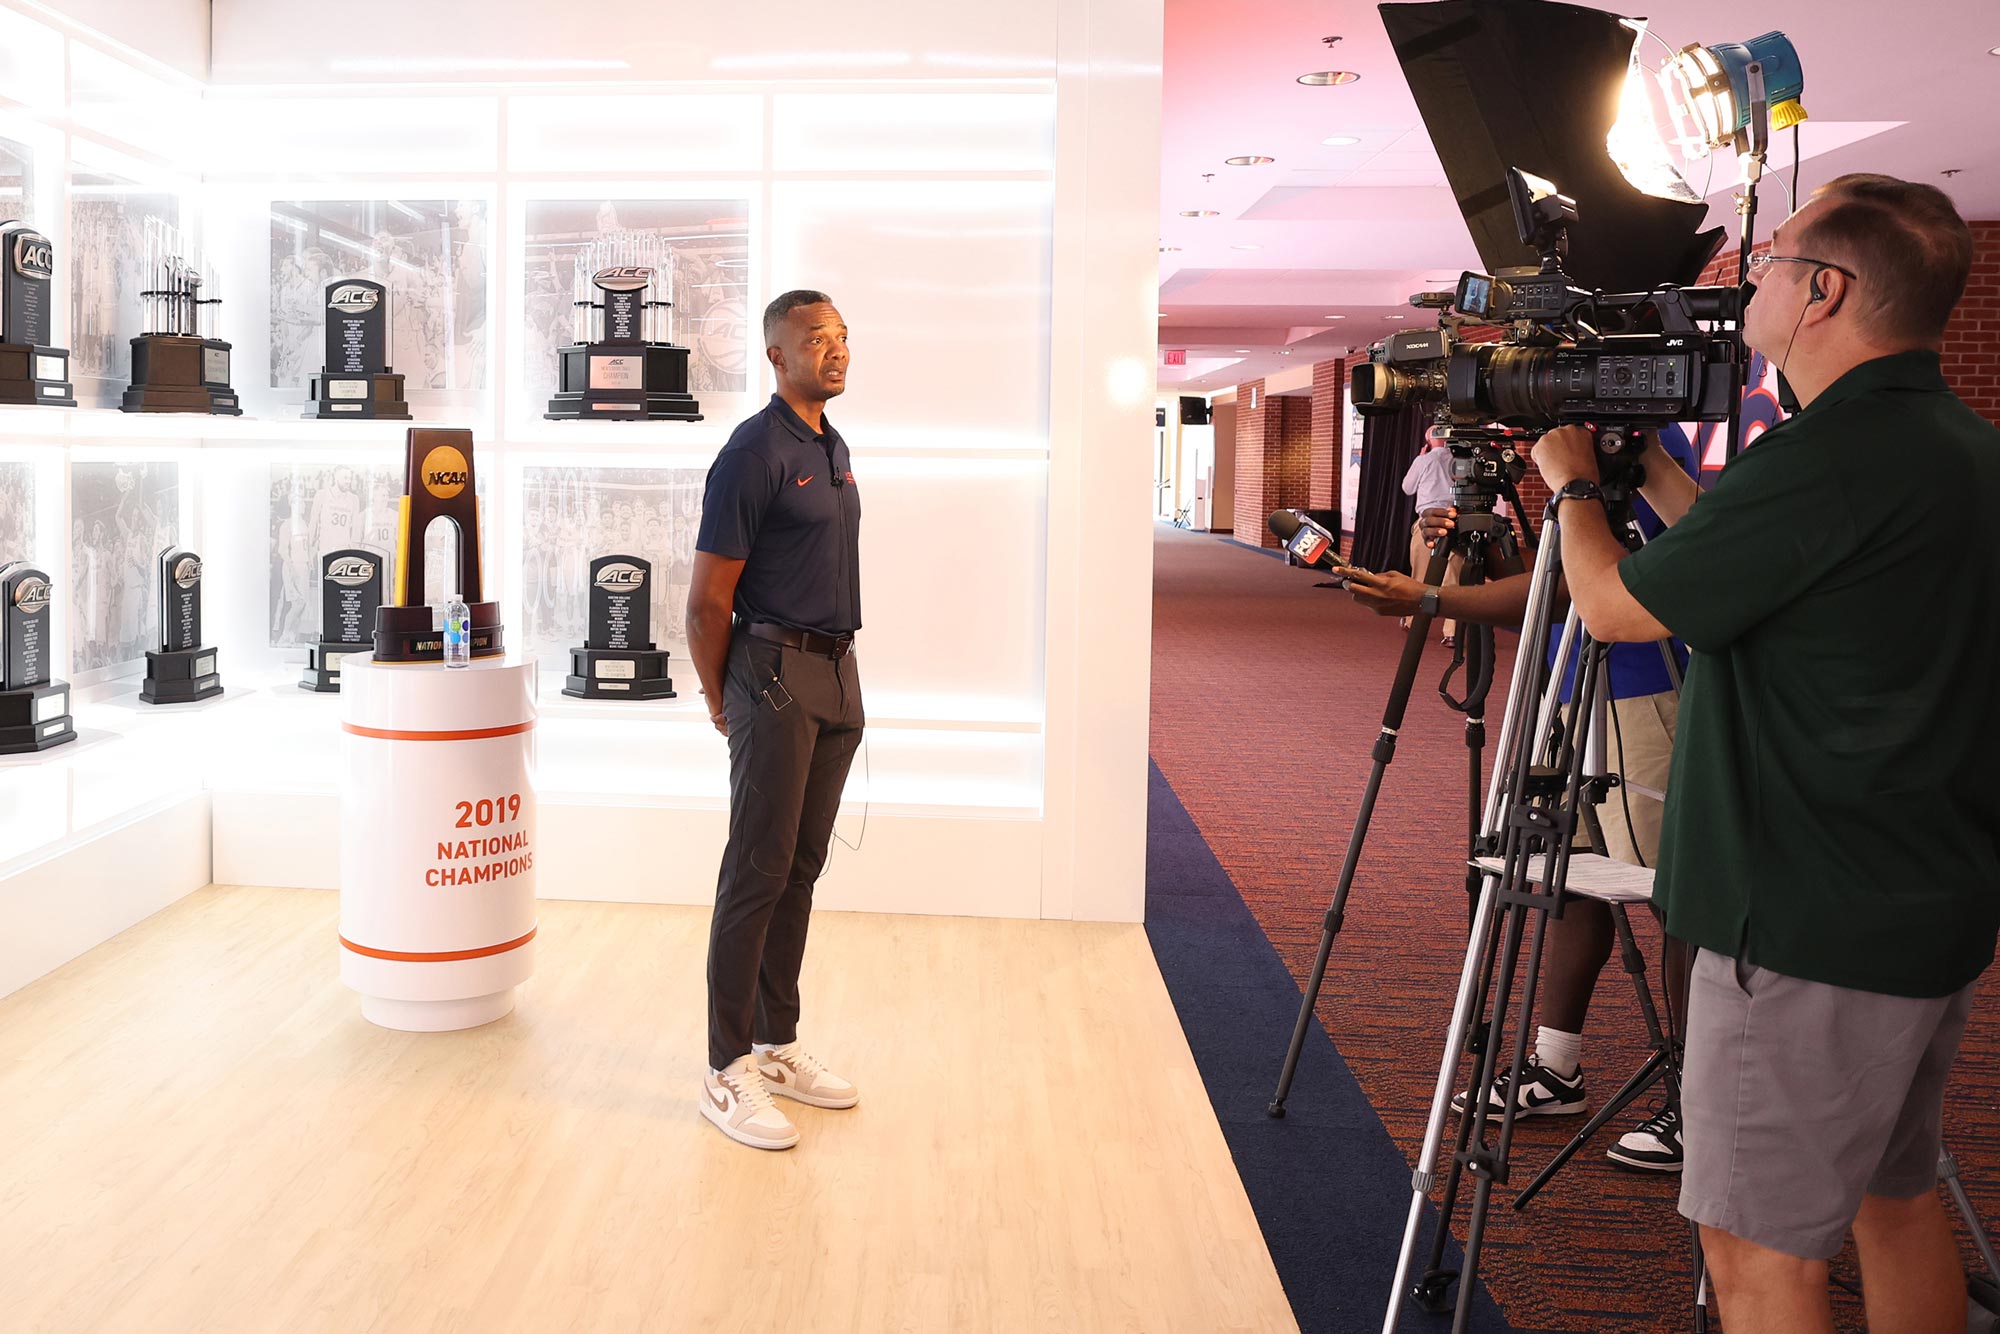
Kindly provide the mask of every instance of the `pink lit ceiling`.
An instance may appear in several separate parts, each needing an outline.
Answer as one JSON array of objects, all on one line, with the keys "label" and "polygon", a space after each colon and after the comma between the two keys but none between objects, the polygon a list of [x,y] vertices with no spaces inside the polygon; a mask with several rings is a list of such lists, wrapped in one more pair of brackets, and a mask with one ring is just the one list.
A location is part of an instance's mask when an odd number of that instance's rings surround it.
[{"label": "pink lit ceiling", "polygon": [[[1161,235],[1160,346],[1187,351],[1187,366],[1159,366],[1161,388],[1209,392],[1368,343],[1406,323],[1408,293],[1446,285],[1477,259],[1373,5],[1342,0],[1166,0]],[[1725,0],[1663,0],[1646,11],[1652,30],[1669,43],[1736,41],[1776,28],[1792,37],[1805,68],[1808,120],[1801,132],[1804,186],[1847,171],[1872,170],[1938,183],[1969,217],[2000,219],[2000,55],[2000,5],[1991,0],[1920,0],[1900,22],[1873,0],[1771,0],[1751,7]],[[1735,160],[1726,151],[1715,159],[1710,221],[1734,226]],[[1358,71],[1361,80],[1338,88],[1297,84],[1302,73],[1335,69]],[[1784,191],[1766,177],[1761,235],[1785,215]],[[1790,137],[1771,154],[1779,175],[1791,177]],[[1224,165],[1232,155],[1270,155],[1273,164],[1244,167]],[[1215,209],[1215,218],[1181,218],[1194,209]],[[1353,145],[1324,145],[1333,136],[1354,137]]]}]

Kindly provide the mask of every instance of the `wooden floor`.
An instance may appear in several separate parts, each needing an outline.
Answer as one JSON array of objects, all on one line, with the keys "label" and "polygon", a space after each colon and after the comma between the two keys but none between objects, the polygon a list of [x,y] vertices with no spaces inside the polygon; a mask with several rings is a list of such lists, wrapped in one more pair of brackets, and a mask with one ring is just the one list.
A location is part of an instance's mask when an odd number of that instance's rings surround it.
[{"label": "wooden floor", "polygon": [[0,1325],[11,1331],[712,1331],[1212,1331],[1296,1329],[1140,927],[832,914],[816,919],[806,978],[808,1044],[864,1086],[864,1105],[848,1113],[787,1106],[805,1135],[797,1150],[771,1155],[732,1145],[698,1116],[693,1101],[702,1067],[704,910],[552,901],[542,904],[539,971],[512,1017],[463,1034],[407,1035],[371,1027],[335,976],[335,896],[309,891],[208,888],[0,1003]]}]

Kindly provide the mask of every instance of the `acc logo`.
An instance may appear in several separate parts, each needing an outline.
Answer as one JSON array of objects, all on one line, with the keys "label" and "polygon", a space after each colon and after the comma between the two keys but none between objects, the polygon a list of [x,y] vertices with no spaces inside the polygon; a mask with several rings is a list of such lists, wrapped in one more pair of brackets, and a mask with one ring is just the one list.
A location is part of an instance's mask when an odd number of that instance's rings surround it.
[{"label": "acc logo", "polygon": [[173,577],[177,585],[184,589],[190,589],[200,582],[202,575],[202,564],[197,556],[188,555],[181,558],[176,564],[173,571]]},{"label": "acc logo", "polygon": [[595,581],[598,587],[613,591],[636,589],[644,586],[647,573],[641,567],[625,562],[618,562],[603,567]]},{"label": "acc logo", "polygon": [[364,584],[375,576],[376,567],[373,562],[357,557],[343,557],[328,567],[326,577],[344,586],[352,587]]},{"label": "acc logo", "polygon": [[48,241],[37,233],[21,231],[16,237],[12,261],[17,272],[25,276],[50,279],[53,273],[52,249]]},{"label": "acc logo", "polygon": [[601,289],[608,291],[637,291],[650,287],[654,272],[650,267],[636,266],[616,266],[599,270],[593,277],[594,284]]},{"label": "acc logo", "polygon": [[25,614],[32,615],[45,611],[51,600],[52,594],[50,585],[46,580],[38,577],[29,577],[17,585],[14,594],[14,605]]},{"label": "acc logo", "polygon": [[464,454],[453,446],[439,445],[429,451],[421,465],[420,474],[423,485],[430,494],[441,499],[451,499],[463,491],[470,477],[470,466]]},{"label": "acc logo", "polygon": [[361,314],[372,310],[379,304],[381,293],[373,287],[356,283],[349,283],[336,288],[328,302],[328,308],[351,314]]}]

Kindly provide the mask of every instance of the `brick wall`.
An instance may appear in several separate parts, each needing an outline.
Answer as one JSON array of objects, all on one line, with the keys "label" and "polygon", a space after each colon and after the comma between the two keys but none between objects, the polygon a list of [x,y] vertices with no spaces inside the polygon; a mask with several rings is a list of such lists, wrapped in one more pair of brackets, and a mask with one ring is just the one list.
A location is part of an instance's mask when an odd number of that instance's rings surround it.
[{"label": "brick wall", "polygon": [[1273,399],[1270,427],[1276,434],[1267,437],[1276,468],[1275,499],[1271,508],[1311,508],[1312,442],[1312,401],[1307,395],[1294,395]]},{"label": "brick wall", "polygon": [[1334,510],[1340,508],[1342,483],[1341,452],[1346,377],[1344,360],[1334,359],[1314,364],[1310,404],[1310,463],[1307,508]]},{"label": "brick wall", "polygon": [[1269,534],[1266,519],[1275,505],[1266,503],[1272,490],[1266,471],[1266,442],[1270,400],[1264,396],[1264,382],[1260,379],[1237,386],[1235,428],[1235,462],[1233,508],[1233,534],[1237,541],[1276,546],[1276,539]]},{"label": "brick wall", "polygon": [[1942,350],[1943,370],[1948,383],[1971,406],[1990,421],[2000,424],[2000,221],[1971,221],[1975,253],[1966,292],[1948,326]]}]

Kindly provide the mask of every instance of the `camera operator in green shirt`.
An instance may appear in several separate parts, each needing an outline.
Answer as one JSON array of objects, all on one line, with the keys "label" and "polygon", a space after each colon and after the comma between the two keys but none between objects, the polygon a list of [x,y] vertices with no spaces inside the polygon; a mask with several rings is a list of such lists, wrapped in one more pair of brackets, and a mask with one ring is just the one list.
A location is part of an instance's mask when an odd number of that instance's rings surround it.
[{"label": "camera operator in green shirt", "polygon": [[2000,493],[2000,433],[1947,389],[1937,349],[1970,270],[1971,235],[1947,197],[1934,188],[1874,175],[1845,175],[1814,193],[1754,263],[1743,337],[1785,373],[1804,410],[1760,437],[1660,539],[1629,556],[1606,525],[1588,433],[1572,427],[1545,436],[1532,455],[1559,498],[1563,563],[1572,595],[1593,635],[1612,642],[1679,637],[1692,649],[1668,791],[1656,892],[1670,932],[1696,947],[1682,1095],[1686,1158],[1679,1208],[1698,1224],[1726,1325],[1756,1331],[1832,1331],[1826,1264],[1853,1229],[1872,1329],[1962,1330],[1964,1278],[1935,1184],[1944,1091],[1979,975],[1992,960],[2000,911],[2000,797],[1990,766],[2000,747],[2000,715],[1988,698],[2000,659],[2000,549],[1962,522],[1967,505]]}]

